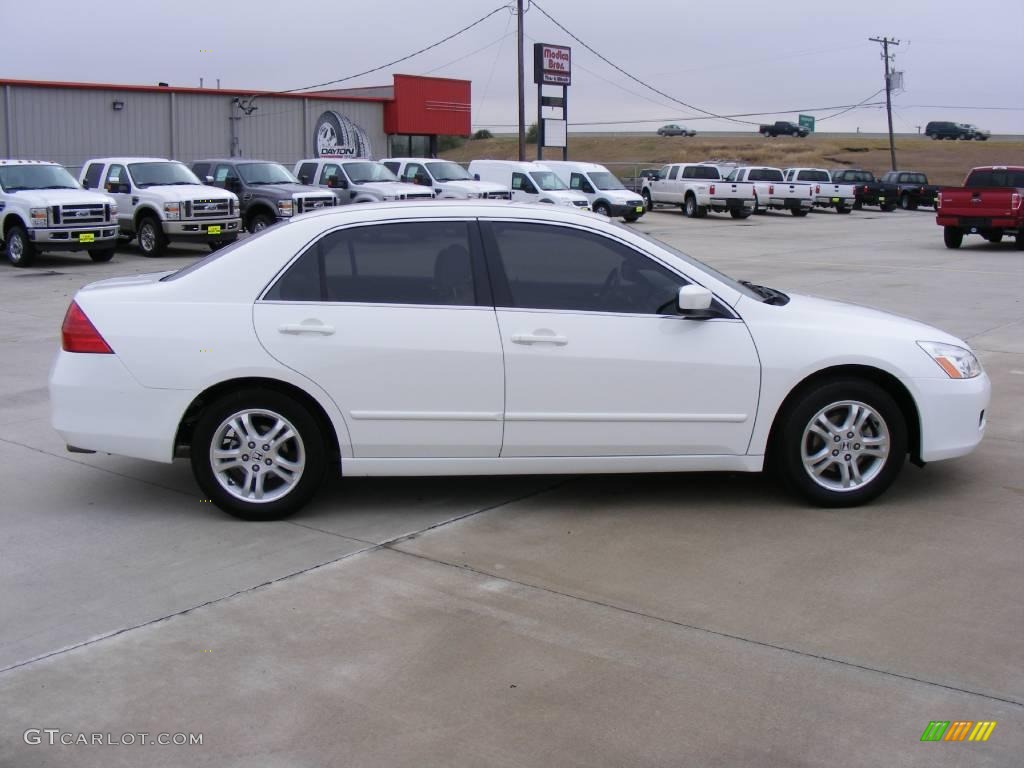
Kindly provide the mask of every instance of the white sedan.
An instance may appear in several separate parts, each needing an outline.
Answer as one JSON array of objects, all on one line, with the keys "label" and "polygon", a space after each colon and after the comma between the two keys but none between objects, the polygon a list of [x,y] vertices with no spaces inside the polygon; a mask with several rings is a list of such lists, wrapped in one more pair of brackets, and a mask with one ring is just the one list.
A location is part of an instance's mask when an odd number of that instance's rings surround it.
[{"label": "white sedan", "polygon": [[333,208],[293,218],[176,271],[106,280],[82,288],[69,308],[50,382],[53,423],[72,450],[98,451],[164,462],[188,455],[201,490],[224,510],[246,519],[272,519],[296,511],[313,496],[328,466],[346,476],[507,474],[777,470],[791,488],[817,505],[850,506],[873,499],[893,481],[908,455],[918,464],[968,454],[982,439],[991,383],[965,342],[935,328],[873,310],[738,282],[656,240],[593,215],[549,206],[433,202]]}]

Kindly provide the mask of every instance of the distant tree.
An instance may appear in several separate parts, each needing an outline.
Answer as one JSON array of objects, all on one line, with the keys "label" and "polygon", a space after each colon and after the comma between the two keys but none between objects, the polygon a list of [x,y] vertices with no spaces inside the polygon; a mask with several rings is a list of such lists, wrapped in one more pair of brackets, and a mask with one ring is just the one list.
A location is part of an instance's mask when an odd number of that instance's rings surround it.
[{"label": "distant tree", "polygon": [[489,130],[485,129],[480,129],[473,134],[472,139],[476,140],[493,139],[493,134]]},{"label": "distant tree", "polygon": [[460,147],[464,144],[465,140],[463,137],[450,135],[440,135],[438,138],[438,151],[442,153]]},{"label": "distant tree", "polygon": [[526,134],[526,142],[529,143],[536,144],[538,140],[538,126],[536,122],[530,124]]}]

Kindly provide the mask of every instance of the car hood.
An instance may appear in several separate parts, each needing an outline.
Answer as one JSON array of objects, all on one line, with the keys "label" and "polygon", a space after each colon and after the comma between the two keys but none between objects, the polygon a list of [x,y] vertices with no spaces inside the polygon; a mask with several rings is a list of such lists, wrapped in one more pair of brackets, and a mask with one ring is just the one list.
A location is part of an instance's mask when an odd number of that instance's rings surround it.
[{"label": "car hood", "polygon": [[249,188],[254,195],[261,196],[269,196],[280,199],[302,195],[311,195],[324,196],[325,192],[324,188],[311,186],[295,183],[281,183],[279,184],[269,184],[253,185]]},{"label": "car hood", "polygon": [[508,188],[499,184],[489,182],[470,180],[454,180],[456,181],[439,182],[437,183],[450,188],[460,190],[470,193],[486,194],[496,192],[508,192]]},{"label": "car hood", "polygon": [[635,202],[640,203],[640,196],[636,193],[632,192],[627,189],[612,189],[610,190],[598,190],[596,194],[606,198],[613,202],[624,203],[628,203]]},{"label": "car hood", "polygon": [[579,192],[568,190],[539,190],[539,195],[550,197],[557,200],[565,202],[579,201],[580,200],[589,204],[587,197]]},{"label": "car hood", "polygon": [[214,200],[238,200],[235,194],[216,187],[196,184],[188,185],[177,185],[153,186],[140,189],[137,194],[147,196],[165,202],[182,202],[195,199]]},{"label": "car hood", "polygon": [[425,193],[432,194],[432,190],[426,187],[402,182],[366,182],[351,185],[351,190],[362,190],[388,197],[413,194],[421,195]]},{"label": "car hood", "polygon": [[114,199],[105,194],[88,190],[76,189],[52,189],[50,190],[27,190],[10,193],[17,201],[30,207],[44,207],[52,205],[100,204],[115,204]]}]

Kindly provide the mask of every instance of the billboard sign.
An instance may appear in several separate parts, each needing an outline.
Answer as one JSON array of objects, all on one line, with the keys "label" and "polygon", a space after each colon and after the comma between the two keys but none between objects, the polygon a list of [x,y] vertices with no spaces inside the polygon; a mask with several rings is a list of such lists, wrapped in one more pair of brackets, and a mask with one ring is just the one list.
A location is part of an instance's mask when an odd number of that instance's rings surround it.
[{"label": "billboard sign", "polygon": [[539,43],[535,43],[534,48],[534,83],[540,85],[556,85],[567,86],[571,85],[571,51],[570,47]]},{"label": "billboard sign", "polygon": [[372,154],[370,142],[364,129],[351,121],[348,117],[333,111],[324,111],[316,122],[314,130],[314,151],[316,157],[333,158],[369,158]]}]

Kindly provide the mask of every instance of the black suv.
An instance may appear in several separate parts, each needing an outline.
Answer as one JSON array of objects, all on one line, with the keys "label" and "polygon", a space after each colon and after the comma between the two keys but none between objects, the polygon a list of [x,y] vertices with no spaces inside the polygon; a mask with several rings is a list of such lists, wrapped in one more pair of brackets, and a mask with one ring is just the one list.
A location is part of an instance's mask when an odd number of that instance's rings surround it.
[{"label": "black suv", "polygon": [[924,134],[934,140],[945,139],[955,140],[960,139],[969,139],[973,138],[973,133],[960,124],[946,121],[931,121],[926,126]]},{"label": "black suv", "polygon": [[333,193],[320,187],[304,185],[289,171],[279,163],[267,161],[233,158],[229,159],[208,159],[192,163],[192,171],[207,184],[223,188],[236,194],[239,199],[243,224],[250,233],[255,233],[279,221],[304,212],[335,205],[336,199]]}]

